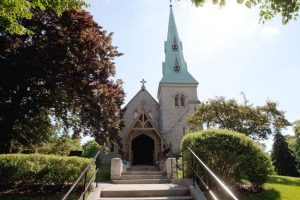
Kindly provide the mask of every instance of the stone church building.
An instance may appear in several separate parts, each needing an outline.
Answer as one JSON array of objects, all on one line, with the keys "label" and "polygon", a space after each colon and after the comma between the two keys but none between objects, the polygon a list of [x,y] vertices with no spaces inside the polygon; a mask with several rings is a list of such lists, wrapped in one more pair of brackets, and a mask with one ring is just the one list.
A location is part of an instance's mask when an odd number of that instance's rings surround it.
[{"label": "stone church building", "polygon": [[118,148],[111,148],[111,151],[107,157],[106,162],[110,162],[110,159],[114,157],[120,157],[119,152],[122,152],[122,159],[129,161],[131,165],[152,165],[163,158],[166,153],[174,154],[180,152],[180,143],[183,136],[188,128],[187,126],[186,119],[191,113],[195,111],[195,107],[199,102],[197,95],[197,89],[198,83],[192,75],[188,71],[187,65],[183,53],[183,46],[178,33],[172,9],[172,6],[170,6],[167,40],[164,44],[165,59],[162,65],[162,77],[158,85],[157,100],[153,98],[144,85],[145,81],[143,79],[141,89],[130,101],[124,108],[124,127],[121,133],[121,142],[122,146]]}]

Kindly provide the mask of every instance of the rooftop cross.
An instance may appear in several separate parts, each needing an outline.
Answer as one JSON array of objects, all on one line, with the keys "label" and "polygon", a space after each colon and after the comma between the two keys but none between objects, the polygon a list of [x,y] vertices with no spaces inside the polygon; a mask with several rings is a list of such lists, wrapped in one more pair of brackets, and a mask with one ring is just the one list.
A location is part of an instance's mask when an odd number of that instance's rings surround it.
[{"label": "rooftop cross", "polygon": [[170,7],[172,7],[172,0],[170,0]]},{"label": "rooftop cross", "polygon": [[142,85],[141,89],[144,90],[145,88],[145,84],[146,82],[143,78],[142,81],[139,82],[143,84]]}]

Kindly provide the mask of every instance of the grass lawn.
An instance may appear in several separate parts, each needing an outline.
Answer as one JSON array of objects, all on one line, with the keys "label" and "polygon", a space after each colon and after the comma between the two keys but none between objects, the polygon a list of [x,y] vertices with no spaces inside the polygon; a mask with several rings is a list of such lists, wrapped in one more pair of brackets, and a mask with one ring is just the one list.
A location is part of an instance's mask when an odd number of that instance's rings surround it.
[{"label": "grass lawn", "polygon": [[285,176],[270,176],[267,181],[267,182],[264,186],[265,191],[262,192],[258,194],[254,194],[246,195],[240,199],[243,200],[300,200],[300,178],[297,178]]}]

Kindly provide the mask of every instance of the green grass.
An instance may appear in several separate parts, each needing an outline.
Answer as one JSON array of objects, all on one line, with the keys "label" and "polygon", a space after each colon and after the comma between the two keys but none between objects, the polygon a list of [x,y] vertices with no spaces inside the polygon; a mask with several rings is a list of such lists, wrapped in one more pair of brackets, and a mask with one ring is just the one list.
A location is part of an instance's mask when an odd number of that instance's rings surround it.
[{"label": "green grass", "polygon": [[248,194],[241,198],[241,200],[300,200],[300,178],[291,177],[285,176],[270,176],[267,181],[267,182],[264,186],[264,191],[257,194]]}]

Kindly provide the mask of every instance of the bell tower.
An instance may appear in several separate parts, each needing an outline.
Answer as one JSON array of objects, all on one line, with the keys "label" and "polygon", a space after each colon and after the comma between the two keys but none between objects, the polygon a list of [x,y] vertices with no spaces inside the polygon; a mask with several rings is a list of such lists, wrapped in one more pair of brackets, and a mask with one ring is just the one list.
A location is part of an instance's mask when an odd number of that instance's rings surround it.
[{"label": "bell tower", "polygon": [[188,128],[186,121],[187,117],[195,110],[195,107],[199,102],[197,95],[197,89],[198,83],[192,75],[188,71],[187,66],[183,54],[183,46],[178,33],[172,8],[170,4],[170,9],[169,18],[167,40],[164,44],[165,60],[162,64],[162,72],[163,76],[159,83],[158,94],[158,98],[160,106],[159,111],[160,132],[170,149],[172,153],[177,153],[180,149],[180,143],[183,136]]}]

